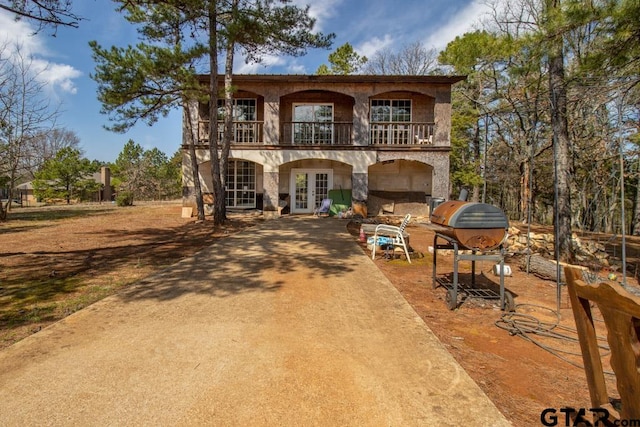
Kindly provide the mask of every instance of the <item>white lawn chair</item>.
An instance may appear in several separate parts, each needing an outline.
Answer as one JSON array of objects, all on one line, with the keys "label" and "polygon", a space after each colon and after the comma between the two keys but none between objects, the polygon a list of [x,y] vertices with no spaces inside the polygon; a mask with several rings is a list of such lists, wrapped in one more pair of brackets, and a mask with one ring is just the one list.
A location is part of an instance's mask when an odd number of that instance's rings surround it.
[{"label": "white lawn chair", "polygon": [[374,260],[378,238],[378,236],[383,236],[390,237],[392,240],[391,244],[393,248],[398,247],[402,247],[406,256],[408,262],[411,263],[411,260],[404,236],[405,230],[411,218],[411,214],[407,214],[399,227],[385,224],[380,224],[376,226],[374,233],[372,248],[372,260]]},{"label": "white lawn chair", "polygon": [[328,198],[324,199],[322,199],[320,206],[315,209],[314,214],[314,215],[319,217],[321,214],[325,214],[329,216],[333,200]]}]

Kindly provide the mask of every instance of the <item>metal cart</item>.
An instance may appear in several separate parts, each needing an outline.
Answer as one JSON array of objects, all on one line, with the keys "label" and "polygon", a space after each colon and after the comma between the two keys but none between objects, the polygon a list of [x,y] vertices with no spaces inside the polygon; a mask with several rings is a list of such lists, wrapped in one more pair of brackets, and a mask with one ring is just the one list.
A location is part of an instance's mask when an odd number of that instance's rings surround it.
[{"label": "metal cart", "polygon": [[[514,311],[515,307],[514,297],[509,291],[505,291],[504,284],[504,249],[501,244],[496,250],[485,252],[480,252],[471,249],[471,253],[460,253],[457,240],[449,236],[436,232],[434,237],[433,252],[433,280],[432,285],[435,290],[438,286],[442,286],[447,289],[446,300],[447,307],[451,310],[455,309],[458,305],[458,294],[465,294],[469,297],[488,299],[500,299],[500,308],[505,311]],[[499,294],[493,290],[486,287],[477,287],[475,277],[475,265],[476,261],[491,261],[499,264],[500,274],[500,289]],[[437,254],[439,249],[452,249],[454,253],[453,280],[449,281],[446,277],[437,275]],[[471,284],[467,284],[459,283],[459,261],[471,261],[472,270],[471,275]],[[443,240],[447,243],[438,243],[439,239]]]}]

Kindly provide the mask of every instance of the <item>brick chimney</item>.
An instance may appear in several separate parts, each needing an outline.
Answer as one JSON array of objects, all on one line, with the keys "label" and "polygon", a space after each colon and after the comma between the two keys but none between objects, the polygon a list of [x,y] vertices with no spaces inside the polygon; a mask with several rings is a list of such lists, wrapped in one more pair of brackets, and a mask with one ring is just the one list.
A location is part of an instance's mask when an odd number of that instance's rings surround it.
[{"label": "brick chimney", "polygon": [[112,198],[112,191],[110,181],[110,169],[107,167],[101,167],[101,182],[104,186],[103,193],[103,201],[110,202]]}]

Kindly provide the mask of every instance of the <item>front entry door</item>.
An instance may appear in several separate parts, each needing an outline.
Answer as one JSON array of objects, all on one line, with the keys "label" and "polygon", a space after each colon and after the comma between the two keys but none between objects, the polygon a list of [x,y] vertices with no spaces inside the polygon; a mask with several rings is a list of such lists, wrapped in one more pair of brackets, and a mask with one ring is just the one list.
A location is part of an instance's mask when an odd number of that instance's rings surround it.
[{"label": "front entry door", "polygon": [[329,189],[333,187],[332,180],[332,169],[292,169],[291,174],[291,182],[290,186],[292,195],[291,199],[292,203],[291,209],[291,213],[312,213],[321,203],[322,199],[327,198]]}]

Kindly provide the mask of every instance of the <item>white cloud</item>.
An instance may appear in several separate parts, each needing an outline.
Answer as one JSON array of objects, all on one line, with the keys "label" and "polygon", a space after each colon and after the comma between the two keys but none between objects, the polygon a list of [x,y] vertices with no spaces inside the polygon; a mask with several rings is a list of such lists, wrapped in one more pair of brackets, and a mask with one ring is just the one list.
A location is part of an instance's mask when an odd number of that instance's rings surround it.
[{"label": "white cloud", "polygon": [[375,53],[388,47],[393,45],[394,41],[392,37],[387,34],[381,39],[378,37],[374,37],[362,43],[357,47],[353,47],[359,55],[365,56],[370,59],[375,55]]},{"label": "white cloud", "polygon": [[21,20],[17,21],[9,14],[3,11],[0,11],[0,46],[7,48],[12,46],[19,45],[24,51],[35,54],[44,52],[44,46],[39,38],[33,36],[34,30],[25,22]]},{"label": "white cloud", "polygon": [[302,64],[295,62],[293,62],[288,66],[287,71],[288,74],[306,74],[307,72],[306,67]]},{"label": "white cloud", "polygon": [[490,11],[490,7],[486,4],[485,0],[473,0],[463,9],[451,15],[450,20],[440,27],[434,29],[433,33],[427,38],[424,44],[427,48],[433,47],[439,50],[444,49],[449,42],[454,40],[458,36],[462,35],[467,32],[473,31],[475,26],[479,24],[482,18]]},{"label": "white cloud", "polygon": [[25,21],[17,21],[9,14],[5,12],[0,12],[0,54],[7,55],[11,58],[16,58],[17,49],[19,49],[22,58],[31,60],[32,71],[37,80],[47,85],[49,89],[53,91],[57,89],[68,93],[75,94],[77,90],[73,80],[83,75],[80,71],[69,65],[52,62],[46,58],[51,55],[43,41],[43,37],[39,34],[34,34],[35,30]]},{"label": "white cloud", "polygon": [[44,67],[37,76],[39,80],[63,91],[72,94],[77,94],[77,89],[73,81],[73,80],[82,76],[82,73],[69,65],[47,62],[43,63]]},{"label": "white cloud", "polygon": [[343,0],[330,0],[316,1],[312,2],[308,0],[294,0],[292,3],[298,7],[303,8],[309,5],[309,16],[317,20],[316,21],[313,31],[323,31],[323,28],[326,21],[333,16],[339,4],[343,2]]},{"label": "white cloud", "polygon": [[285,58],[272,55],[263,55],[260,63],[251,62],[247,64],[245,55],[236,55],[234,62],[234,74],[253,74],[257,73],[262,69],[269,67],[273,67],[280,66],[285,64]]}]

